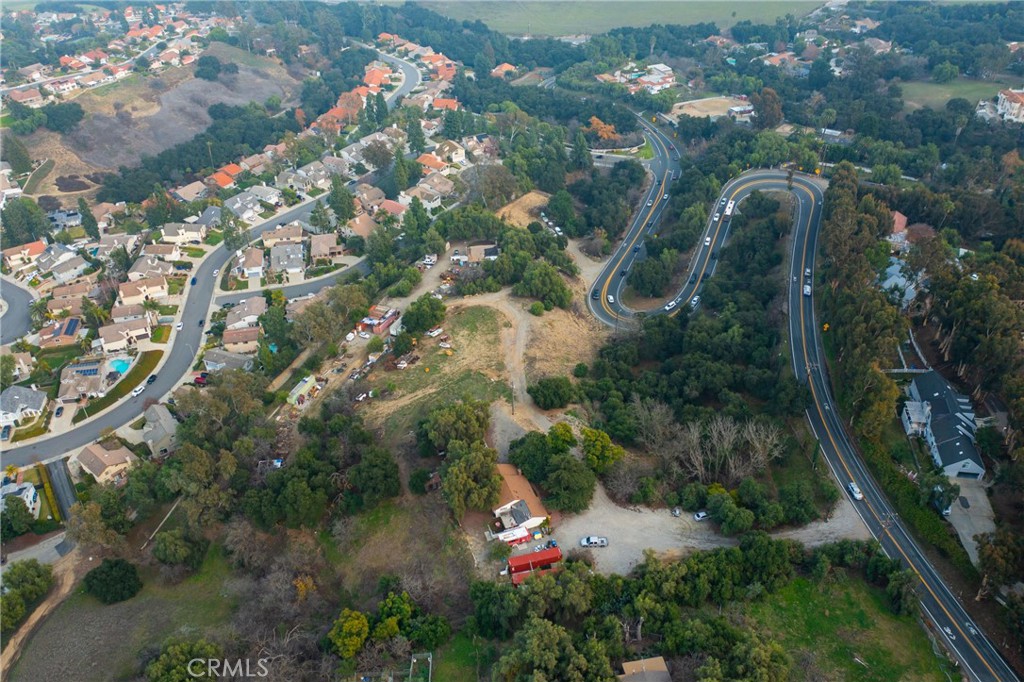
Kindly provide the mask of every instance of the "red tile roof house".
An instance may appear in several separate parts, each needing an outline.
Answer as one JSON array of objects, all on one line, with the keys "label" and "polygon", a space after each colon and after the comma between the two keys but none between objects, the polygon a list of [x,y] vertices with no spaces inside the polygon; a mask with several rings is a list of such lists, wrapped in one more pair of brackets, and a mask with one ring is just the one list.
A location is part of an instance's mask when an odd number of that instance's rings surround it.
[{"label": "red tile roof house", "polygon": [[219,170],[225,173],[234,178],[241,174],[244,170],[241,166],[235,163],[230,163],[219,169]]},{"label": "red tile roof house", "polygon": [[61,67],[67,68],[73,70],[79,70],[87,68],[86,64],[77,58],[66,55],[60,57],[59,62]]},{"label": "red tile roof house", "polygon": [[206,179],[207,184],[218,189],[227,189],[233,187],[235,184],[234,179],[227,173],[223,171],[217,171]]},{"label": "red tile roof house", "polygon": [[431,105],[436,110],[447,110],[458,111],[460,106],[459,102],[455,99],[451,98],[435,98]]},{"label": "red tile roof house", "polygon": [[404,215],[407,210],[407,207],[394,200],[386,199],[378,207],[376,215],[381,216],[388,214],[393,215],[396,219],[398,224],[401,224]]},{"label": "red tile roof house", "polygon": [[47,245],[45,241],[40,240],[6,249],[2,252],[4,265],[15,274],[32,267],[40,256],[46,251]]},{"label": "red tile roof house", "polygon": [[433,171],[444,172],[448,167],[449,165],[436,156],[430,153],[423,153],[416,160],[416,162],[428,169]]}]

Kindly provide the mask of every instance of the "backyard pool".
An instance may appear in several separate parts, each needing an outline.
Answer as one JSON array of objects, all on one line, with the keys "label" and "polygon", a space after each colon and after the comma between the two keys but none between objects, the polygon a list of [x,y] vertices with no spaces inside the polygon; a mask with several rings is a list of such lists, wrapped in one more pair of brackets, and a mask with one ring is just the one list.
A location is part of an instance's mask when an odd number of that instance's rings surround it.
[{"label": "backyard pool", "polygon": [[127,371],[131,364],[130,360],[123,358],[119,358],[108,361],[112,370],[122,375]]}]

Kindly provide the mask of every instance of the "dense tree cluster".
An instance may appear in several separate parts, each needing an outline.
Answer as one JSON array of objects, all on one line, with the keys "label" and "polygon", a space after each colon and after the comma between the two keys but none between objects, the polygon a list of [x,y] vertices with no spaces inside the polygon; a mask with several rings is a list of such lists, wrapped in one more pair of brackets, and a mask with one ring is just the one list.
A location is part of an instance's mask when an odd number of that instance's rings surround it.
[{"label": "dense tree cluster", "polygon": [[115,603],[129,599],[137,594],[142,589],[142,583],[135,565],[123,559],[116,558],[112,559],[103,559],[101,564],[87,573],[84,579],[84,584],[87,592],[97,598],[105,604]]},{"label": "dense tree cluster", "polygon": [[[4,571],[4,589],[0,597],[0,631],[6,638],[10,635],[38,603],[49,591],[53,583],[51,566],[40,564],[36,559],[12,562]],[[10,504],[11,498],[6,501]]]},{"label": "dense tree cluster", "polygon": [[[574,454],[571,450],[577,443],[570,427],[563,422],[552,427],[547,434],[531,432],[511,443],[509,450],[509,461],[517,466],[529,480],[539,486],[546,494],[546,503],[556,509],[572,512],[583,511],[588,507],[593,495],[597,480],[594,469]],[[619,456],[609,441],[604,452],[598,452],[598,448],[591,444],[593,464],[600,465]],[[602,433],[595,431],[592,440]]]},{"label": "dense tree cluster", "polygon": [[81,105],[76,102],[60,103],[50,103],[38,109],[34,109],[8,99],[6,103],[8,114],[12,119],[10,126],[12,132],[21,135],[27,135],[42,127],[64,134],[70,133],[84,117],[84,111]]}]

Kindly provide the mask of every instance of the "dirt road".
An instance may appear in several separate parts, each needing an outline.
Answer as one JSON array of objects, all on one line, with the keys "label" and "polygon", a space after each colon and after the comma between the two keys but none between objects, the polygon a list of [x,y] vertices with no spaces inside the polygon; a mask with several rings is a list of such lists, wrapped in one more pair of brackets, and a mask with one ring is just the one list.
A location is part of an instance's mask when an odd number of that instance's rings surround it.
[{"label": "dirt road", "polygon": [[36,628],[73,590],[78,581],[92,566],[76,548],[53,564],[54,586],[49,594],[28,617],[11,637],[0,656],[0,679],[6,679],[26,643]]},{"label": "dirt road", "polygon": [[[578,547],[581,538],[590,535],[606,536],[609,540],[609,547],[592,550],[598,571],[607,574],[614,573],[625,574],[642,561],[644,551],[649,549],[666,558],[677,558],[696,551],[736,545],[738,540],[720,535],[711,521],[695,522],[691,513],[675,519],[668,509],[652,509],[641,507],[624,508],[617,505],[608,497],[602,485],[598,485],[591,507],[581,514],[565,516],[552,536],[565,548]],[[772,533],[773,538],[797,540],[809,546],[825,544],[842,539],[866,539],[870,537],[845,495],[828,522],[818,521],[799,528]]]}]

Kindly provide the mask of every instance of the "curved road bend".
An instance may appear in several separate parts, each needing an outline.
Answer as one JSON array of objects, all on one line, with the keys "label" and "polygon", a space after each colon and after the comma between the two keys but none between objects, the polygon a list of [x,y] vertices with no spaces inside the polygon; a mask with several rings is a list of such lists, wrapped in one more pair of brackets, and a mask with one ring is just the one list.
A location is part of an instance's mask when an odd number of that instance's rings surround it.
[{"label": "curved road bend", "polygon": [[[86,422],[65,434],[35,441],[27,445],[3,450],[3,463],[18,466],[53,459],[95,441],[106,428],[118,428],[135,420],[143,411],[143,404],[147,397],[165,395],[190,371],[202,340],[205,327],[199,323],[205,319],[215,293],[216,281],[212,271],[224,268],[232,255],[222,246],[212,252],[193,273],[198,284],[188,287],[181,320],[184,329],[173,333],[168,355],[153,384],[140,396],[123,400],[95,419]],[[284,295],[290,298],[316,292],[339,281],[355,271],[365,275],[367,268],[364,261],[340,271],[333,277],[283,288]],[[249,230],[250,241],[280,223],[285,223],[308,216],[314,206],[311,202],[293,208]],[[391,105],[418,85],[420,81],[419,71],[407,62],[381,54],[383,58],[402,69],[406,76],[402,85],[386,98]],[[220,302],[236,301],[252,295],[243,293],[217,297]],[[6,327],[8,314],[2,318]]]},{"label": "curved road bend", "polygon": [[7,307],[0,320],[0,345],[7,345],[16,341],[28,333],[31,329],[30,318],[30,306],[37,296],[19,283],[15,283],[9,277],[2,277],[0,281],[0,295]]},{"label": "curved road bend", "polygon": [[[807,418],[833,473],[845,491],[848,483],[856,481],[864,495],[863,501],[854,501],[855,509],[888,556],[898,558],[921,582],[916,588],[924,616],[933,624],[935,634],[952,654],[970,680],[980,682],[1019,682],[1019,678],[969,615],[919,548],[864,465],[850,439],[840,416],[836,414],[812,296],[803,295],[804,271],[813,271],[824,197],[821,181],[804,175],[795,175],[791,187],[784,171],[757,170],[745,174],[726,184],[716,211],[727,201],[741,202],[754,191],[791,191],[796,201],[793,255],[790,265],[788,298],[789,310],[789,335],[794,371],[798,379],[808,383],[813,399]],[[698,274],[697,286],[689,283],[675,300],[684,301],[696,292],[702,275],[714,273],[708,268],[707,248],[702,247],[695,261],[694,273]],[[712,245],[719,245],[724,238],[722,222],[708,226]],[[603,291],[609,288],[609,272],[596,285]],[[607,316],[597,314],[598,318],[607,321]],[[670,314],[679,314],[677,306]]]}]

